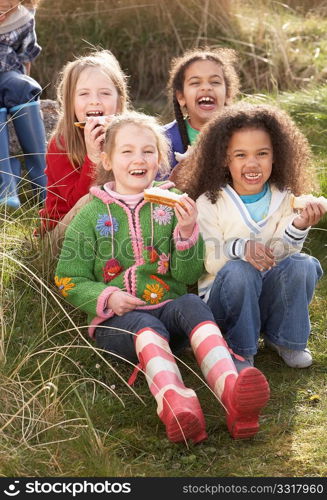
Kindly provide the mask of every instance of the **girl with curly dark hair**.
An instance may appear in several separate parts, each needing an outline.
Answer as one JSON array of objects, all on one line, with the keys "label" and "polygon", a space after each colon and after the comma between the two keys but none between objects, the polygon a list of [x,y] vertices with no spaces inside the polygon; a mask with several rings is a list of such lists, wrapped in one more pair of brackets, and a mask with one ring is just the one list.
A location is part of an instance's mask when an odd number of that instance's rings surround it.
[{"label": "girl with curly dark hair", "polygon": [[195,196],[201,195],[197,201],[200,228],[206,243],[205,265],[207,274],[200,279],[199,292],[211,308],[217,322],[234,352],[244,357],[244,361],[238,362],[238,369],[252,365],[257,351],[260,332],[264,332],[266,344],[277,352],[288,366],[302,368],[312,365],[312,357],[307,345],[310,329],[308,306],[313,296],[316,283],[323,273],[318,260],[300,252],[311,226],[317,223],[327,210],[319,201],[308,201],[301,213],[295,213],[291,203],[294,196],[306,192],[313,187],[313,175],[309,168],[310,150],[306,139],[288,115],[278,108],[266,105],[239,104],[229,107],[208,123],[202,133],[193,156],[187,161],[194,167],[189,170],[187,164],[183,166]]},{"label": "girl with curly dark hair", "polygon": [[171,142],[173,154],[170,160],[171,166],[174,167],[180,159],[179,155],[184,154],[195,141],[202,128],[214,114],[218,112],[231,103],[239,91],[239,80],[234,66],[236,62],[236,54],[234,50],[226,48],[213,49],[209,48],[187,50],[183,55],[172,60],[169,74],[168,91],[173,103],[175,120],[164,127],[167,136]]}]

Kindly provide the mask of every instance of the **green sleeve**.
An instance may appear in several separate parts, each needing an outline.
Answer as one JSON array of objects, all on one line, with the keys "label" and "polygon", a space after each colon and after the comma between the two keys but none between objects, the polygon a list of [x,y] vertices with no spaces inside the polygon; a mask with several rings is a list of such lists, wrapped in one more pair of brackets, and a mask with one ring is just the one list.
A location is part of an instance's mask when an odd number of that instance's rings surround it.
[{"label": "green sleeve", "polygon": [[94,273],[96,235],[94,229],[94,223],[87,207],[75,216],[67,229],[59,260],[57,264],[55,282],[60,292],[65,298],[69,302],[76,307],[93,316],[98,315],[97,310],[98,298],[108,286],[104,283],[96,280]]},{"label": "green sleeve", "polygon": [[172,276],[177,280],[187,285],[195,284],[204,272],[204,245],[202,237],[199,232],[198,225],[196,225],[192,235],[187,241],[179,241],[176,226],[174,233],[173,243],[174,248],[172,252],[171,263],[171,268]]}]

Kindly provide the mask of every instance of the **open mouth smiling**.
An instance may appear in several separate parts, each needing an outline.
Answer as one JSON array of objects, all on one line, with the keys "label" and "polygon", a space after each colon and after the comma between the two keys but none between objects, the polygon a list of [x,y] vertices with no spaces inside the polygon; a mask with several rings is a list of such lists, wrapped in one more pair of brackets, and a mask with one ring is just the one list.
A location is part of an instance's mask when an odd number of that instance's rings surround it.
[{"label": "open mouth smiling", "polygon": [[96,111],[88,111],[86,114],[87,117],[94,117],[103,116],[103,111],[99,111],[95,110]]},{"label": "open mouth smiling", "polygon": [[262,177],[262,173],[244,173],[243,176],[244,176],[246,180],[255,181],[253,180],[258,180]]},{"label": "open mouth smiling", "polygon": [[142,176],[146,174],[147,172],[147,170],[143,169],[133,169],[135,170],[131,170],[129,173],[134,176]]},{"label": "open mouth smiling", "polygon": [[209,105],[211,106],[215,104],[215,99],[211,97],[207,96],[202,96],[204,97],[199,98],[197,102],[199,104],[197,105],[204,106]]}]

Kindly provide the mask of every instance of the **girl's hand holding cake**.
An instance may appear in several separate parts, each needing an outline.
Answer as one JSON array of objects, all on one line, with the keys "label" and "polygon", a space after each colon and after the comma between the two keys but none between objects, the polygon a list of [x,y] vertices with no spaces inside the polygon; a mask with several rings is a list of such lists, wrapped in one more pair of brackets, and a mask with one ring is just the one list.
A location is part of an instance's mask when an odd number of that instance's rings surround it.
[{"label": "girl's hand holding cake", "polygon": [[179,233],[182,239],[186,239],[190,238],[194,230],[197,218],[197,210],[195,201],[188,197],[183,197],[183,204],[177,203],[174,208],[175,212],[178,222]]},{"label": "girl's hand holding cake", "polygon": [[291,201],[292,207],[296,210],[301,210],[301,213],[293,220],[293,224],[297,229],[304,230],[318,223],[319,221],[327,211],[327,199],[322,196],[318,197],[314,197],[313,195],[303,195],[298,197],[292,196]]},{"label": "girl's hand holding cake", "polygon": [[94,163],[100,162],[100,154],[102,150],[102,146],[104,142],[106,128],[110,122],[110,120],[113,118],[109,116],[90,116],[85,123],[84,132],[85,143],[88,157]]},{"label": "girl's hand holding cake", "polygon": [[178,220],[179,233],[182,239],[187,239],[192,236],[197,217],[197,211],[195,202],[185,193],[179,194],[172,191],[162,189],[159,187],[152,187],[144,190],[144,199],[150,202],[169,206],[174,208],[176,216]]},{"label": "girl's hand holding cake", "polygon": [[302,213],[293,220],[293,224],[297,229],[304,230],[312,226],[316,225],[326,212],[326,210],[320,203],[312,202],[307,204],[305,208],[300,212]]}]

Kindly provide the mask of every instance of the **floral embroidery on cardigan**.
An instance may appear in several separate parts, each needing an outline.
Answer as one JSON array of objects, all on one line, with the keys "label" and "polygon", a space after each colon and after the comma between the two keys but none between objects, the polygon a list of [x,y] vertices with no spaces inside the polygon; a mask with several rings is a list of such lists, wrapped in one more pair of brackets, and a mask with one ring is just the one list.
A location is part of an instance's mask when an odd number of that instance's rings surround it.
[{"label": "floral embroidery on cardigan", "polygon": [[118,260],[114,258],[110,258],[106,263],[103,269],[103,274],[104,282],[107,283],[114,279],[115,278],[122,272],[123,268]]},{"label": "floral embroidery on cardigan", "polygon": [[148,246],[143,249],[145,249],[147,253],[146,252],[146,257],[148,257],[151,263],[157,262],[159,260],[159,256],[156,250],[153,246]]},{"label": "floral embroidery on cardigan", "polygon": [[158,205],[153,211],[153,219],[160,225],[166,225],[170,223],[172,218],[174,214],[172,208],[164,205]]},{"label": "floral embroidery on cardigan", "polygon": [[104,215],[99,215],[96,225],[96,229],[100,234],[102,236],[106,236],[111,235],[114,233],[112,232],[117,232],[119,228],[119,223],[115,217],[111,217],[107,214],[102,214]]},{"label": "floral embroidery on cardigan", "polygon": [[71,283],[72,278],[68,277],[58,278],[58,276],[55,276],[55,283],[58,288],[59,292],[65,297],[69,296],[68,295],[68,291],[72,288],[76,286],[72,281]]},{"label": "floral embroidery on cardigan", "polygon": [[168,272],[169,266],[170,254],[166,255],[167,254],[163,253],[159,255],[159,259],[157,271],[160,274],[165,274]]},{"label": "floral embroidery on cardigan", "polygon": [[153,275],[150,275],[150,278],[158,282],[168,291],[170,290],[170,286],[162,279],[157,276]]},{"label": "floral embroidery on cardigan", "polygon": [[162,300],[164,293],[164,289],[158,284],[147,284],[142,297],[146,302],[150,302],[150,304],[157,304]]}]

